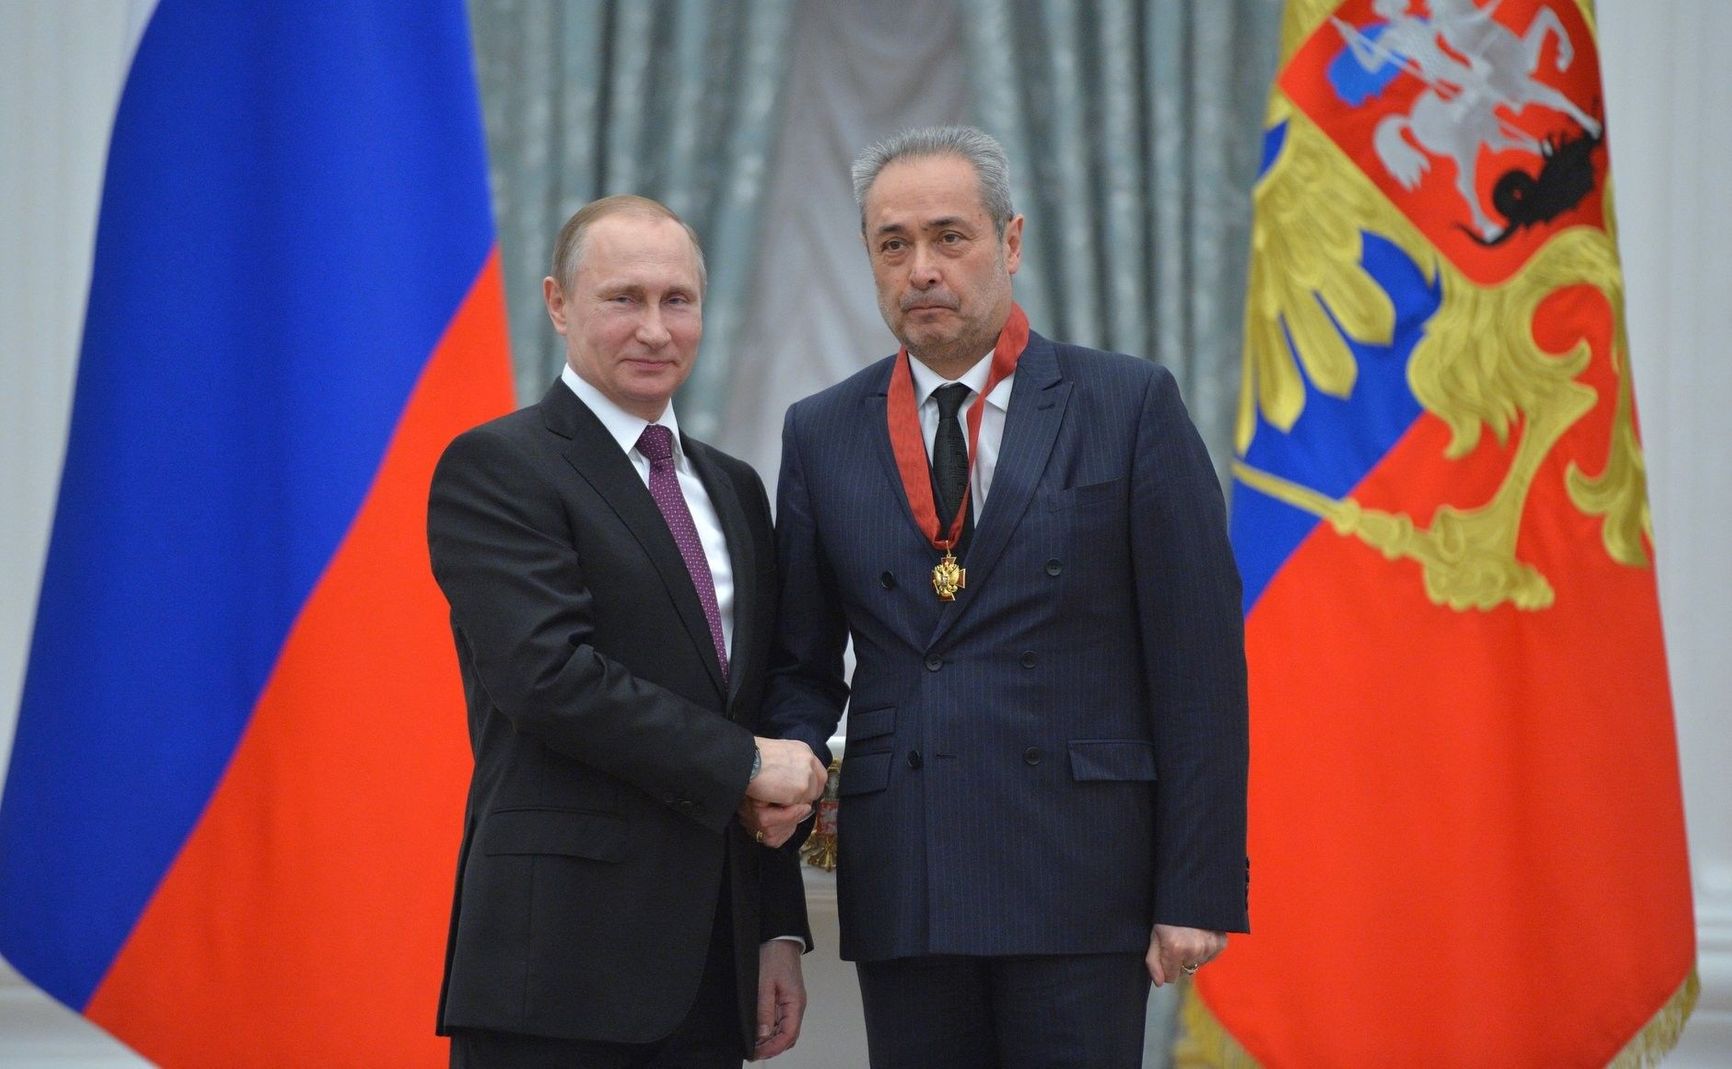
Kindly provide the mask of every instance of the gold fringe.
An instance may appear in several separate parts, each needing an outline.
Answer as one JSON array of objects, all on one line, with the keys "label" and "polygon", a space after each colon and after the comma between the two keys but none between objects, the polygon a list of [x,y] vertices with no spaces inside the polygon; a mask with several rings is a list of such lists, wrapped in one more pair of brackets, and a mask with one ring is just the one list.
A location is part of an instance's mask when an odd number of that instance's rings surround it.
[{"label": "gold fringe", "polygon": [[801,850],[801,856],[807,864],[827,872],[835,872],[838,856],[837,817],[839,806],[839,781],[841,769],[841,758],[834,758],[830,764],[825,788],[816,808],[817,814],[813,829]]},{"label": "gold fringe", "polygon": [[1609,1063],[1609,1069],[1650,1069],[1659,1065],[1663,1057],[1675,1047],[1698,1000],[1700,984],[1696,970],[1692,969],[1678,989],[1667,1002]]},{"label": "gold fringe", "polygon": [[837,857],[837,843],[834,835],[822,833],[813,832],[802,847],[801,855],[806,864],[826,872],[835,872]]},{"label": "gold fringe", "polygon": [[1184,987],[1179,1017],[1179,1027],[1171,1050],[1174,1069],[1259,1069],[1259,1064],[1224,1028],[1197,994],[1194,985],[1186,981]]},{"label": "gold fringe", "polygon": [[[1186,983],[1179,1014],[1179,1028],[1171,1052],[1175,1069],[1259,1069],[1259,1064],[1227,1031],[1199,997],[1191,984]],[[1699,997],[1700,982],[1693,968],[1678,989],[1608,1065],[1608,1069],[1654,1069],[1677,1044]]]}]

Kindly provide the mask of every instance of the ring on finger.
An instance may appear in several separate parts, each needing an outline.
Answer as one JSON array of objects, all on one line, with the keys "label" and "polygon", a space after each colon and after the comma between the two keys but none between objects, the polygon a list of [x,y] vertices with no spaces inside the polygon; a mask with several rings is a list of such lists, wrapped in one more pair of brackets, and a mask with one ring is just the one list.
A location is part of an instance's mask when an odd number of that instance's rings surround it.
[{"label": "ring on finger", "polygon": [[1182,972],[1187,976],[1195,974],[1200,967],[1201,962],[1184,962],[1181,966]]}]

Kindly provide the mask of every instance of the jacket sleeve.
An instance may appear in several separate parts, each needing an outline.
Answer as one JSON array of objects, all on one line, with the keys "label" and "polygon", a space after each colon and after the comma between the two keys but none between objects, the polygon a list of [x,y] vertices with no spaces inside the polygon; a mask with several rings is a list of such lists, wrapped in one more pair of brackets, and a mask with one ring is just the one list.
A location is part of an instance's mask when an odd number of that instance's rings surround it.
[{"label": "jacket sleeve", "polygon": [[1224,503],[1214,469],[1167,370],[1155,367],[1139,415],[1133,470],[1131,530],[1138,619],[1157,756],[1154,918],[1161,923],[1227,931],[1248,931],[1246,833],[1248,741],[1248,709],[1240,580],[1227,535]]},{"label": "jacket sleeve", "polygon": [[706,827],[720,831],[732,816],[745,790],[754,750],[751,732],[724,717],[633,675],[594,648],[593,603],[560,495],[517,445],[487,426],[461,436],[446,450],[433,476],[428,513],[428,535],[433,572],[450,605],[453,625],[488,699],[520,732],[535,737],[554,750],[635,785]]},{"label": "jacket sleeve", "polygon": [[760,907],[760,942],[784,936],[796,936],[803,939],[806,952],[815,947],[810,927],[798,851],[804,836],[798,836],[779,848],[755,847],[763,852],[759,873]]},{"label": "jacket sleeve", "polygon": [[821,760],[829,761],[828,741],[837,724],[848,696],[843,657],[847,639],[846,620],[836,580],[824,555],[812,510],[795,406],[789,409],[784,424],[782,458],[777,494],[776,534],[782,589],[763,725],[765,735],[806,741]]}]

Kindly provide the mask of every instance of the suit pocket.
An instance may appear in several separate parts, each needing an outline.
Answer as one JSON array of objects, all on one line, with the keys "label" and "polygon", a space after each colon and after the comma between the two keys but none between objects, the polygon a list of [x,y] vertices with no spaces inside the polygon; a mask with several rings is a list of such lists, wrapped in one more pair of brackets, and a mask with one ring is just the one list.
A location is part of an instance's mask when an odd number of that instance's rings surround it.
[{"label": "suit pocket", "polygon": [[1154,744],[1143,740],[1071,740],[1068,745],[1073,779],[1077,781],[1153,781],[1157,779]]},{"label": "suit pocket", "polygon": [[483,821],[477,835],[477,845],[486,855],[562,855],[612,862],[622,859],[626,852],[626,825],[623,818],[614,814],[591,811],[544,808],[521,808],[493,811]]},{"label": "suit pocket", "polygon": [[844,752],[838,792],[842,796],[856,795],[885,790],[888,782],[896,717],[895,706],[849,712]]},{"label": "suit pocket", "polygon": [[1085,509],[1109,506],[1124,499],[1127,491],[1127,478],[1117,478],[1112,480],[1062,489],[1051,493],[1047,500],[1048,509],[1055,511],[1070,509]]},{"label": "suit pocket", "polygon": [[844,797],[882,791],[887,787],[893,753],[886,750],[874,753],[846,755],[843,762],[838,790],[839,795]]},{"label": "suit pocket", "polygon": [[[849,713],[846,735],[846,750],[851,751],[873,739],[881,739],[892,734],[895,726],[896,707],[885,707]],[[870,748],[875,749],[889,746],[888,741],[881,741]]]}]

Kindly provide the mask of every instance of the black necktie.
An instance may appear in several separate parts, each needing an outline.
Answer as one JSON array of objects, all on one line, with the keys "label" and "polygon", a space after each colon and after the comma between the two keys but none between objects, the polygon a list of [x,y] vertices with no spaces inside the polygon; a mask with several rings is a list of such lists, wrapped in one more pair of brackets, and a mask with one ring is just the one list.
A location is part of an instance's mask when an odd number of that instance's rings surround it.
[{"label": "black necktie", "polygon": [[932,395],[938,404],[939,417],[932,453],[932,475],[935,502],[942,531],[946,537],[968,486],[969,468],[967,446],[958,412],[973,391],[962,383],[953,383],[938,388]]}]

